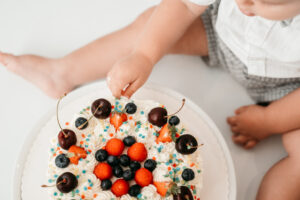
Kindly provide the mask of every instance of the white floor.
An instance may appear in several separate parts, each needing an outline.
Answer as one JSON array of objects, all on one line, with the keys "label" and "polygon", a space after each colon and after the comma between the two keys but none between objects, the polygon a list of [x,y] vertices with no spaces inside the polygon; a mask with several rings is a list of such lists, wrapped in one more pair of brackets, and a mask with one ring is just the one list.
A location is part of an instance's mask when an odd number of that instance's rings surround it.
[{"label": "white floor", "polygon": [[[96,38],[119,28],[130,22],[143,10],[158,1],[150,0],[92,0],[88,1],[80,0],[54,0],[50,1],[42,0],[0,0],[0,51],[10,52],[16,54],[29,53],[52,57],[62,56]],[[253,200],[262,176],[270,166],[285,155],[281,142],[279,137],[270,139],[259,144],[254,150],[246,151],[234,145],[231,141],[231,133],[224,119],[233,113],[234,109],[239,106],[252,103],[243,89],[226,73],[219,69],[207,69],[199,57],[177,56],[168,56],[158,63],[149,80],[158,83],[176,90],[190,98],[206,111],[215,122],[223,134],[231,151],[236,168],[238,191],[237,200]],[[26,136],[42,115],[55,106],[56,101],[48,98],[34,86],[8,71],[0,65],[0,120],[2,137],[0,148],[1,155],[0,174],[0,187],[1,199],[12,199],[12,178],[14,170],[14,164]]]}]

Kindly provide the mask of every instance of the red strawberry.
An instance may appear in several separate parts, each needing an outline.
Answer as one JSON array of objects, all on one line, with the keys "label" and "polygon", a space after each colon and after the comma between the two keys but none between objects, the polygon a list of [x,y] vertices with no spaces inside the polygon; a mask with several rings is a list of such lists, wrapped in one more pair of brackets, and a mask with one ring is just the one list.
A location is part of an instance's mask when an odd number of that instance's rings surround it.
[{"label": "red strawberry", "polygon": [[112,177],[112,169],[110,165],[106,163],[99,163],[94,169],[94,173],[98,179],[103,180],[108,179]]},{"label": "red strawberry", "polygon": [[111,139],[107,142],[105,149],[109,154],[110,155],[117,156],[121,155],[124,149],[124,144],[122,140],[115,138]]},{"label": "red strawberry", "polygon": [[113,184],[111,188],[112,193],[116,195],[118,197],[119,197],[128,193],[129,187],[128,181],[127,183],[124,179],[119,179],[117,180],[116,180]]},{"label": "red strawberry", "polygon": [[119,128],[123,123],[123,122],[127,121],[127,115],[124,113],[113,112],[110,117],[110,123],[114,126],[117,131]]},{"label": "red strawberry", "polygon": [[127,154],[130,158],[130,159],[134,161],[143,162],[147,157],[147,151],[143,143],[136,143],[134,144],[130,147],[129,148],[127,152]]},{"label": "red strawberry", "polygon": [[146,168],[142,168],[138,170],[137,170],[135,175],[135,179],[136,183],[142,187],[148,186],[148,185],[152,183],[153,179],[152,173],[148,170]]},{"label": "red strawberry", "polygon": [[72,155],[69,158],[71,163],[75,164],[76,166],[81,158],[85,158],[87,157],[87,153],[83,148],[73,145],[69,148],[68,152]]},{"label": "red strawberry", "polygon": [[173,133],[175,132],[176,135],[176,128],[174,127],[170,127],[170,125],[166,124],[161,128],[160,132],[159,130],[159,135],[156,140],[157,143],[161,142],[164,143],[171,142],[173,141],[172,136]]},{"label": "red strawberry", "polygon": [[163,197],[165,197],[167,192],[168,192],[170,185],[170,183],[168,182],[153,182],[153,184],[156,188],[157,189],[157,193],[158,193]]}]

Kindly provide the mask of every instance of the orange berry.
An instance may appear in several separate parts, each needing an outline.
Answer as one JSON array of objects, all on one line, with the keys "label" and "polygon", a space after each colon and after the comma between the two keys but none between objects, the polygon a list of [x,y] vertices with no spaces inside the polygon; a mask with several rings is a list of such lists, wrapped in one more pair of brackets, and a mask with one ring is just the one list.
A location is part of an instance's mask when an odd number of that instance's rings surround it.
[{"label": "orange berry", "polygon": [[169,184],[171,183],[168,182],[153,182],[153,184],[156,188],[157,189],[157,193],[158,193],[163,197],[165,197],[167,192],[169,188]]},{"label": "orange berry", "polygon": [[99,163],[94,169],[94,173],[98,179],[103,180],[111,178],[112,174],[112,169],[110,165],[106,163]]},{"label": "orange berry", "polygon": [[113,112],[110,117],[110,123],[114,126],[117,131],[119,128],[123,123],[123,122],[127,121],[127,115],[125,113],[121,113]]},{"label": "orange berry", "polygon": [[110,155],[117,156],[121,155],[124,149],[124,142],[123,144],[122,140],[115,138],[111,139],[107,142],[105,149],[106,149],[106,150],[109,154]]},{"label": "orange berry", "polygon": [[116,195],[118,197],[119,197],[128,193],[129,187],[128,181],[127,183],[124,179],[119,179],[117,180],[116,180],[113,184],[111,188],[112,193]]},{"label": "orange berry", "polygon": [[129,148],[127,152],[127,153],[130,158],[130,159],[135,161],[142,162],[147,158],[147,151],[144,144],[142,143],[136,143],[134,144],[130,147]]},{"label": "orange berry", "polygon": [[156,140],[157,143],[161,142],[163,143],[172,142],[171,134],[169,128],[168,124],[165,124],[161,129],[159,132],[159,135]]},{"label": "orange berry", "polygon": [[142,187],[148,186],[148,185],[152,183],[153,179],[152,173],[148,170],[144,168],[140,168],[142,169],[137,170],[135,175],[135,179],[136,183]]},{"label": "orange berry", "polygon": [[69,148],[68,152],[70,153],[74,153],[72,154],[74,155],[69,158],[71,163],[75,164],[76,165],[77,165],[80,159],[83,158],[83,159],[87,157],[87,153],[83,148],[73,145]]}]

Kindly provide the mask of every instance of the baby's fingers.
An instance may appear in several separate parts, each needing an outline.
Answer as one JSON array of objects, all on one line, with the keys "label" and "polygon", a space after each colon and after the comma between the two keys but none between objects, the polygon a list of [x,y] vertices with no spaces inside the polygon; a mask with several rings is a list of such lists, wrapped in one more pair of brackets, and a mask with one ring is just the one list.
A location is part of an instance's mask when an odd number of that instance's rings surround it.
[{"label": "baby's fingers", "polygon": [[107,82],[108,86],[110,89],[112,93],[112,95],[116,97],[116,98],[120,98],[122,94],[123,89],[124,89],[127,84],[124,80],[123,82],[122,79],[116,79],[110,76],[107,77]]},{"label": "baby's fingers", "polygon": [[137,80],[135,81],[128,86],[124,92],[122,92],[122,95],[128,98],[129,98],[140,88],[142,84],[140,80]]}]

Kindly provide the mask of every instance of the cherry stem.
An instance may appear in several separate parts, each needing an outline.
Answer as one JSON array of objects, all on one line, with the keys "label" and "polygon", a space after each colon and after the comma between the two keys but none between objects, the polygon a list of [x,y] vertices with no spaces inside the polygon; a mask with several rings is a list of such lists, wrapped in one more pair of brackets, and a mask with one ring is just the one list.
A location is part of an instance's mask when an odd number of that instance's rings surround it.
[{"label": "cherry stem", "polygon": [[191,149],[200,147],[204,145],[205,144],[201,144],[197,146],[192,146],[188,144],[187,143],[187,147]]},{"label": "cherry stem", "polygon": [[174,113],[170,115],[164,116],[167,118],[173,116],[179,112],[181,111],[185,104],[185,99],[182,99],[182,104],[178,111],[177,111]]},{"label": "cherry stem", "polygon": [[66,138],[68,138],[68,136],[64,131],[61,126],[59,119],[59,113],[58,115],[59,109],[59,105],[61,101],[67,94],[66,92],[64,95],[60,97],[57,103],[56,114],[57,122],[61,130],[65,137]]},{"label": "cherry stem", "polygon": [[78,127],[78,129],[80,129],[86,125],[94,116],[99,109],[99,108],[103,106],[103,104],[101,101],[100,103],[96,109],[94,113],[92,113],[92,115],[88,120]]},{"label": "cherry stem", "polygon": [[40,186],[45,188],[48,187],[53,187],[59,185],[63,183],[66,183],[67,182],[66,179],[63,179],[63,180],[54,185],[49,186],[47,185],[42,185]]}]

